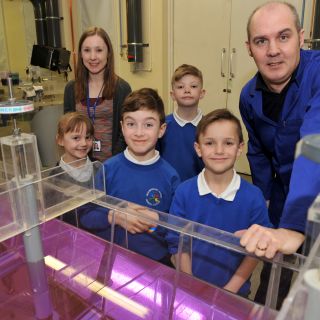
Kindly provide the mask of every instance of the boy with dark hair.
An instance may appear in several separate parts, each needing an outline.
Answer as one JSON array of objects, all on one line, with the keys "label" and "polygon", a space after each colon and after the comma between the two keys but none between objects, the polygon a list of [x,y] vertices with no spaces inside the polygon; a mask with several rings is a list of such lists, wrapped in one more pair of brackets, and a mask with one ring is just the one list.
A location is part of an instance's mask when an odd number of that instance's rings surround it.
[{"label": "boy with dark hair", "polygon": [[203,87],[203,77],[201,71],[194,66],[183,64],[176,69],[172,77],[172,87],[171,96],[173,100],[177,102],[177,109],[171,114],[166,117],[167,129],[165,134],[159,142],[159,148],[161,156],[171,164],[178,172],[182,181],[197,175],[203,168],[203,163],[198,157],[193,146],[195,138],[196,127],[202,117],[202,113],[198,106],[199,100],[203,98],[205,94]]},{"label": "boy with dark hair", "polygon": [[[226,109],[217,109],[204,116],[197,127],[195,149],[198,155],[203,160],[205,167],[199,175],[184,182],[177,188],[170,210],[171,214],[219,229],[233,233],[240,229],[245,229],[255,223],[261,224],[266,226],[270,226],[266,205],[262,193],[258,188],[242,179],[234,170],[234,163],[240,155],[244,145],[240,121]],[[192,244],[192,260],[188,253],[182,253],[181,267],[182,271],[190,273],[204,280],[233,292],[238,292],[242,295],[248,296],[250,287],[249,278],[256,265],[255,259],[241,255],[194,238]],[[167,238],[170,254],[177,254],[178,240],[176,233],[169,232]]]},{"label": "boy with dark hair", "polygon": [[[178,174],[165,160],[160,157],[159,152],[154,149],[158,140],[164,134],[166,127],[163,101],[155,90],[148,88],[143,88],[129,94],[123,104],[121,116],[121,127],[127,146],[126,150],[104,162],[106,186],[106,191],[108,195],[129,201],[139,205],[136,210],[143,210],[143,214],[157,219],[157,213],[143,209],[142,206],[168,213],[173,195],[177,186],[180,182]],[[82,223],[89,229],[94,230],[100,229],[102,233],[94,232],[107,239],[108,230],[114,214],[115,222],[117,226],[115,242],[123,246],[126,241],[126,230],[128,230],[128,248],[153,259],[170,265],[170,261],[166,242],[160,228],[151,229],[155,226],[139,218],[111,211],[107,214],[105,210],[92,212],[82,219]]]}]

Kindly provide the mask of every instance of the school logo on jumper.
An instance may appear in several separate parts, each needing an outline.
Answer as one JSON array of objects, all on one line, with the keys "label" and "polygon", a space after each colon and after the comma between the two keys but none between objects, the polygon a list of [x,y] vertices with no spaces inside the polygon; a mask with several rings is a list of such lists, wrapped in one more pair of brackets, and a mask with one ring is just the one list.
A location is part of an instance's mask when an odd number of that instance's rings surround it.
[{"label": "school logo on jumper", "polygon": [[149,189],[146,195],[146,201],[149,205],[154,206],[156,206],[160,204],[162,198],[162,194],[161,193],[158,189],[152,188],[153,189]]}]

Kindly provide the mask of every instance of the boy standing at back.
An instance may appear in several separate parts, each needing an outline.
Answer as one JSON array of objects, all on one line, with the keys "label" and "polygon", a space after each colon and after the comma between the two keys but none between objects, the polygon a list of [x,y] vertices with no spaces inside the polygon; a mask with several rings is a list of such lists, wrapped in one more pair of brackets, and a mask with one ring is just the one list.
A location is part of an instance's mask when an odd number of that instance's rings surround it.
[{"label": "boy standing at back", "polygon": [[[155,147],[158,140],[164,133],[166,128],[164,107],[162,99],[154,89],[145,88],[135,91],[128,95],[123,104],[121,114],[121,127],[127,146],[125,151],[116,155],[104,162],[106,189],[108,195],[135,203],[130,207],[140,212],[145,216],[156,219],[158,214],[141,207],[142,206],[168,213],[175,190],[180,182],[179,176],[174,168],[161,157]],[[142,219],[111,211],[107,213],[105,209],[92,211],[82,218],[81,222],[88,230],[110,241],[110,226],[114,212],[115,217],[116,231],[115,242],[121,245],[126,245],[127,239],[129,249],[168,265],[171,264],[167,246],[162,230],[159,226],[153,230],[155,226]],[[128,230],[128,240],[126,236],[126,230]],[[101,187],[98,182],[97,188]]]},{"label": "boy standing at back", "polygon": [[171,114],[166,117],[167,128],[164,136],[159,142],[159,148],[161,156],[171,164],[177,171],[182,181],[190,178],[198,174],[203,169],[203,163],[198,157],[194,149],[196,127],[202,117],[202,112],[198,107],[199,101],[205,96],[205,91],[203,88],[203,79],[201,71],[191,65],[183,64],[176,69],[173,75],[171,84],[172,88],[171,95],[172,99],[177,102],[177,109]]},{"label": "boy standing at back", "polygon": [[[170,210],[171,214],[225,231],[232,233],[241,229],[245,229],[255,223],[270,227],[267,209],[264,198],[260,189],[241,178],[234,170],[234,163],[241,154],[243,147],[243,137],[239,120],[226,109],[216,109],[203,117],[197,127],[195,149],[198,155],[203,160],[205,167],[199,175],[184,182],[177,188]],[[188,253],[182,253],[181,267],[182,271],[192,274],[201,279],[228,290],[245,296],[249,295],[250,285],[248,280],[256,265],[256,260],[228,250],[193,238],[192,243],[192,260]],[[170,253],[177,254],[178,238],[177,233],[169,232],[167,238]]]}]

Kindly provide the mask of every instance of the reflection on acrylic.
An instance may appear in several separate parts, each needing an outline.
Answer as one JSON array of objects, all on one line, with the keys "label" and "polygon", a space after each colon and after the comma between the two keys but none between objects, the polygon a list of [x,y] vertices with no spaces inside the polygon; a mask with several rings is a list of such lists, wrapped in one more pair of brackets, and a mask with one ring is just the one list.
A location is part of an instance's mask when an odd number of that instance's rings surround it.
[{"label": "reflection on acrylic", "polygon": [[[263,309],[249,301],[197,280],[185,274],[179,274],[175,270],[120,247],[113,245],[57,220],[53,220],[42,225],[41,228],[50,295],[54,311],[53,319],[125,319],[188,319],[192,320],[217,319],[238,319],[259,318],[272,319],[276,317],[273,313],[269,313],[260,318]],[[28,278],[21,237],[17,236],[2,243],[0,249],[0,293],[1,319],[34,319],[33,297]]]}]

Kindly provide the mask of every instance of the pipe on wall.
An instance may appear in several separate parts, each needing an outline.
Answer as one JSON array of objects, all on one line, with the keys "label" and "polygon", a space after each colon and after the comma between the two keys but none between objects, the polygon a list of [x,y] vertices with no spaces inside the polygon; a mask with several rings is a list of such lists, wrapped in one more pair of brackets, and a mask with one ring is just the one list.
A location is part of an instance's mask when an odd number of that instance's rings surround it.
[{"label": "pipe on wall", "polygon": [[141,0],[126,0],[127,18],[127,38],[128,60],[130,62],[143,62],[143,51],[142,28],[142,17],[141,4]]},{"label": "pipe on wall", "polygon": [[316,5],[314,21],[312,39],[313,37],[313,40],[312,49],[316,50],[320,50],[320,1],[318,0],[316,0]]},{"label": "pipe on wall", "polygon": [[61,40],[60,21],[58,0],[30,0],[33,5],[34,11],[36,28],[37,40],[37,44],[41,46],[49,46],[55,48],[61,48]]},{"label": "pipe on wall", "polygon": [[35,20],[36,33],[37,39],[37,43],[40,45],[46,46],[48,45],[47,32],[46,15],[45,8],[45,4],[43,0],[30,0],[33,5]]},{"label": "pipe on wall", "polygon": [[70,52],[64,48],[62,48],[61,39],[60,24],[59,7],[58,0],[30,0],[33,5],[36,18],[36,23],[41,20],[41,23],[37,29],[37,40],[38,44],[33,46],[31,58],[31,65],[39,66],[45,68],[55,71],[62,72],[60,71],[66,72],[71,69],[69,62],[70,58]]},{"label": "pipe on wall", "polygon": [[45,0],[46,20],[47,30],[48,42],[48,46],[50,46],[56,48],[61,48],[61,39],[60,22],[59,9],[58,0]]}]

